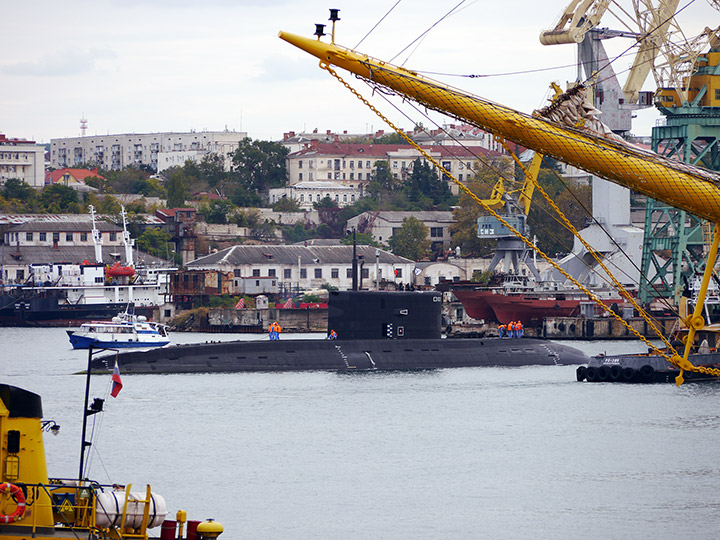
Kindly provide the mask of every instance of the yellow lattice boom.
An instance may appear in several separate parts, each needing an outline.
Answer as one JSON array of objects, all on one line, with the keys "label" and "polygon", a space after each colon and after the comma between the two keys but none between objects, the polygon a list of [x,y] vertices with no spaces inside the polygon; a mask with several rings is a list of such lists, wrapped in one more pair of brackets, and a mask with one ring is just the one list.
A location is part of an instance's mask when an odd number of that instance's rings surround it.
[{"label": "yellow lattice boom", "polygon": [[337,45],[280,31],[280,38],[319,58],[323,62],[345,69],[372,83],[389,88],[427,107],[455,117],[524,146],[661,201],[716,223],[720,223],[720,174],[698,167],[667,159],[638,147],[578,128],[567,128],[539,117],[528,115],[477,96],[472,95],[422,76],[410,70],[392,65]]}]

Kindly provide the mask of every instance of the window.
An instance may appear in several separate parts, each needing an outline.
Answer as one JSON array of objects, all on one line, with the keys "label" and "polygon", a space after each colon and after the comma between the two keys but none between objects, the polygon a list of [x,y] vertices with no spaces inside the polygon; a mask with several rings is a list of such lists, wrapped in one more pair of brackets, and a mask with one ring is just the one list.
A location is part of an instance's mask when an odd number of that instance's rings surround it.
[{"label": "window", "polygon": [[369,278],[369,269],[367,268],[363,268],[362,271],[362,278]]},{"label": "window", "polygon": [[360,160],[358,160],[358,168],[363,168],[363,162]]},{"label": "window", "polygon": [[332,268],[331,271],[331,278],[336,279],[340,278],[339,277],[339,269],[337,268]]},{"label": "window", "polygon": [[253,269],[252,272],[252,276],[255,277],[259,277],[260,275],[260,269]]},{"label": "window", "polygon": [[72,242],[73,240],[73,233],[66,233],[66,241],[68,242]]},{"label": "window", "polygon": [[360,172],[358,172],[358,180],[362,180],[362,173]]},{"label": "window", "polygon": [[322,270],[321,268],[318,268],[314,269],[314,276],[317,280],[318,279],[322,278]]},{"label": "window", "polygon": [[349,165],[351,169],[354,169],[354,160],[350,160]]},{"label": "window", "polygon": [[350,173],[349,178],[350,180],[354,180],[354,173]]},{"label": "window", "polygon": [[346,278],[352,278],[352,268],[347,268],[346,273]]},{"label": "window", "polygon": [[395,277],[400,278],[402,278],[402,268],[398,268],[394,270],[395,276]]},{"label": "window", "polygon": [[298,162],[298,168],[303,168],[303,162],[304,161],[300,160]]},{"label": "window", "polygon": [[284,279],[291,279],[291,269],[284,269],[283,273]]},{"label": "window", "polygon": [[299,173],[298,179],[300,180],[298,181],[302,181],[303,179],[303,173]]},{"label": "window", "polygon": [[300,275],[301,279],[306,279],[307,277],[307,270],[304,268],[303,267],[300,271]]},{"label": "window", "polygon": [[55,232],[54,234],[53,232],[53,242],[55,243],[59,242],[60,237],[60,233],[59,232]]},{"label": "window", "polygon": [[109,240],[112,241],[116,241],[117,239],[117,234],[116,232],[113,232],[109,233]]},{"label": "window", "polygon": [[395,170],[398,166],[398,162],[397,161],[393,161],[392,166]]},{"label": "window", "polygon": [[301,194],[300,197],[300,202],[304,202],[304,194]]},{"label": "window", "polygon": [[268,276],[271,277],[276,277],[276,269],[273,268],[268,270]]},{"label": "window", "polygon": [[443,231],[442,227],[431,227],[430,230],[430,236],[433,238],[442,238],[443,236]]},{"label": "window", "polygon": [[233,272],[234,277],[241,277],[242,275],[242,274],[241,270],[237,269],[234,269]]},{"label": "window", "polygon": [[366,161],[366,168],[370,169],[371,168],[370,165],[370,161]]},{"label": "window", "polygon": [[449,161],[443,161],[441,166],[449,172],[451,171],[451,162]]},{"label": "window", "polygon": [[33,233],[31,232],[26,232],[26,241],[33,241]]},{"label": "window", "polygon": [[83,233],[85,232],[81,233],[80,234],[80,241],[83,242],[87,242],[88,238],[87,233]]}]

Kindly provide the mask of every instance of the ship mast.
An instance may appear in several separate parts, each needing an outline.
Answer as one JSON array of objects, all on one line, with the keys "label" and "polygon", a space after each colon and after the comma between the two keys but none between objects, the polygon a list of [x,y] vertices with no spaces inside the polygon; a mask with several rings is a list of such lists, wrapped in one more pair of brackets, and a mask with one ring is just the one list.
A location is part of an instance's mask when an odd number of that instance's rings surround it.
[{"label": "ship mast", "polygon": [[92,236],[93,240],[96,263],[102,263],[102,237],[100,231],[97,229],[95,217],[95,210],[93,205],[89,205],[89,208],[92,220]]},{"label": "ship mast", "polygon": [[123,242],[125,250],[126,265],[131,267],[134,266],[133,256],[132,249],[134,245],[134,240],[131,239],[130,234],[127,228],[127,223],[126,218],[127,214],[124,206],[121,206],[121,213],[123,221]]}]

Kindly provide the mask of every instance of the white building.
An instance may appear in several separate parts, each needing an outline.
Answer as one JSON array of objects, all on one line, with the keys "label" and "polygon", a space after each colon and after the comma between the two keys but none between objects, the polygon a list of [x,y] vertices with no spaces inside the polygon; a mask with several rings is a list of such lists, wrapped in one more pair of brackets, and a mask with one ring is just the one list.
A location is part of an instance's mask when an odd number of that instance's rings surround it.
[{"label": "white building", "polygon": [[451,211],[416,211],[412,212],[392,211],[382,211],[378,212],[365,212],[348,220],[347,226],[367,234],[371,234],[374,241],[387,245],[392,235],[402,227],[404,218],[414,217],[423,223],[428,229],[428,237],[432,244],[433,251],[438,251],[449,248],[451,238],[450,227],[455,221]]},{"label": "white building", "polygon": [[[352,257],[353,247],[349,245],[317,246],[289,245],[237,245],[193,261],[187,265],[188,269],[208,269],[234,273],[236,279],[235,290],[239,292],[244,288],[243,279],[248,277],[263,278],[277,278],[279,291],[309,290],[321,288],[325,283],[344,291],[352,288]],[[357,246],[357,253],[359,262],[358,271],[364,289],[375,289],[376,278],[381,287],[388,282],[397,283],[410,281],[416,263],[410,260],[370,246]]]},{"label": "white building", "polygon": [[274,204],[283,198],[289,198],[294,199],[302,210],[311,210],[313,207],[313,203],[318,202],[327,196],[341,207],[347,206],[355,203],[357,199],[363,196],[364,190],[364,185],[360,185],[353,187],[339,183],[328,181],[303,181],[292,185],[281,188],[273,188],[269,190],[269,199],[270,204]]},{"label": "white building", "polygon": [[102,168],[112,170],[119,170],[131,165],[146,165],[158,171],[174,166],[181,166],[188,160],[200,161],[206,154],[215,153],[221,155],[225,161],[225,167],[228,171],[233,163],[230,154],[236,150],[240,141],[248,136],[245,132],[224,131],[174,132],[139,134],[122,134],[51,139],[50,163],[55,168],[72,167],[82,164],[93,163]]},{"label": "white building", "polygon": [[0,185],[4,184],[7,179],[19,179],[31,186],[39,188],[45,185],[45,146],[36,144],[32,141],[21,139],[9,139],[4,135],[0,133]]},{"label": "white building", "polygon": [[[378,161],[388,161],[390,172],[397,181],[404,181],[411,172],[416,159],[427,161],[421,152],[408,145],[389,144],[321,143],[313,139],[303,149],[288,155],[286,159],[289,183],[293,185],[303,182],[331,182],[355,189],[359,193],[370,182]],[[461,182],[469,180],[474,173],[476,160],[502,156],[499,152],[491,151],[479,146],[470,148],[460,146],[434,145],[422,147],[424,151],[440,164]],[[459,189],[453,182],[449,186],[453,194],[457,194]]]}]

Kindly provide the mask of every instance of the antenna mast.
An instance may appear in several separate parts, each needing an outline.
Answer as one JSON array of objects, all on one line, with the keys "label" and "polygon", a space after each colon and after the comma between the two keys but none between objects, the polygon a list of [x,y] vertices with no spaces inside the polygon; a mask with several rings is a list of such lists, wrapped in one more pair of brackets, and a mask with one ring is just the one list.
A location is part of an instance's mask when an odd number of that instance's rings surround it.
[{"label": "antenna mast", "polygon": [[123,221],[123,242],[125,249],[126,262],[127,266],[134,266],[132,249],[135,242],[131,239],[129,231],[127,229],[127,223],[126,218],[127,214],[124,206],[121,206],[121,213]]},{"label": "antenna mast", "polygon": [[95,217],[95,210],[93,205],[90,205],[89,208],[92,219],[92,235],[95,253],[95,258],[97,263],[102,263],[102,239],[100,231],[97,229]]}]

